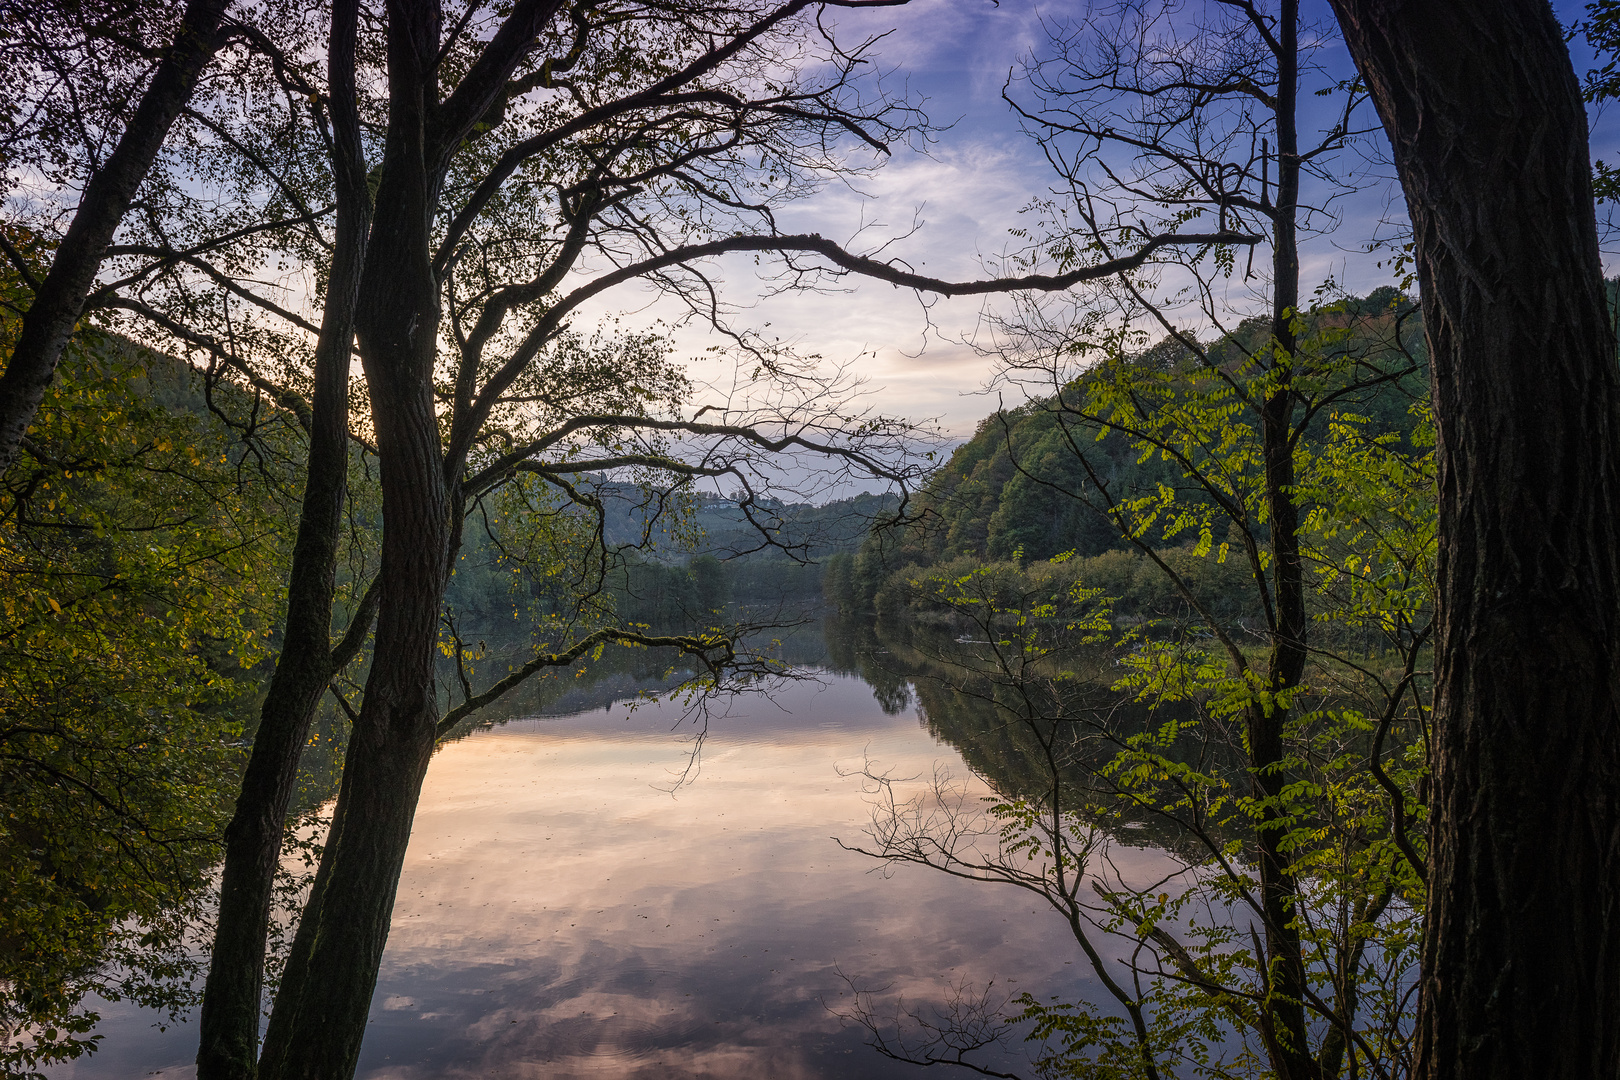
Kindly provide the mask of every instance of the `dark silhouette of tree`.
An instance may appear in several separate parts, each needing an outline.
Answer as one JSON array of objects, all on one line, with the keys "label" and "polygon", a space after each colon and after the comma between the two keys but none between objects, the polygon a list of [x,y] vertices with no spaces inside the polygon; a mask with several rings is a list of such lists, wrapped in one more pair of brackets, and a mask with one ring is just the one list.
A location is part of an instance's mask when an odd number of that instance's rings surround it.
[{"label": "dark silhouette of tree", "polygon": [[1620,388],[1597,243],[1586,116],[1559,22],[1546,0],[1481,0],[1471,3],[1332,0],[1343,31],[1389,135],[1413,225],[1438,432],[1439,578],[1433,807],[1417,1075],[1425,1079],[1620,1076]]},{"label": "dark silhouette of tree", "polygon": [[[206,66],[232,35],[224,17],[230,0],[190,0],[166,49],[135,48],[159,62],[106,159],[99,162],[92,146],[83,147],[91,164],[75,214],[41,279],[37,279],[20,252],[0,238],[14,269],[32,286],[33,295],[23,315],[22,327],[0,378],[0,469],[9,465],[36,412],[90,293],[114,235],[148,174],[173,123],[188,103]],[[66,29],[63,24],[77,21],[84,51],[108,51],[110,41],[128,48],[131,28],[120,25],[119,13],[90,11],[75,3],[49,13],[58,18],[46,18],[44,9],[26,10],[9,3],[0,8],[0,17],[18,22],[5,63],[20,76],[26,67],[37,67],[35,83],[74,81],[77,62],[53,35]],[[68,104],[66,114],[40,106],[45,128],[79,130],[124,120],[116,105],[81,94],[60,94],[59,100]],[[61,166],[47,156],[28,163],[52,172]],[[25,142],[8,131],[8,143]]]}]

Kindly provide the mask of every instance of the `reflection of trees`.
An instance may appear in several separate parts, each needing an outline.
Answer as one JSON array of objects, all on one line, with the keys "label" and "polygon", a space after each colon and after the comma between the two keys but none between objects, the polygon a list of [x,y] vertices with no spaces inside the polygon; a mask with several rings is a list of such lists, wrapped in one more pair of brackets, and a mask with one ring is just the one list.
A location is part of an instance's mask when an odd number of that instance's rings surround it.
[{"label": "reflection of trees", "polygon": [[904,661],[892,654],[890,646],[877,637],[873,624],[865,620],[829,616],[823,625],[828,668],[835,673],[856,676],[872,687],[874,696],[886,715],[897,715],[911,703],[910,674]]},{"label": "reflection of trees", "polygon": [[[917,600],[948,612],[952,619],[836,630],[858,672],[886,678],[880,697],[903,680],[912,688],[924,726],[954,747],[996,794],[987,801],[943,771],[920,784],[868,770],[865,776],[875,806],[869,844],[855,850],[888,861],[920,864],[963,879],[1007,884],[1040,898],[1063,918],[1107,998],[1053,1005],[1023,994],[1012,1011],[986,1004],[967,1017],[924,1016],[902,1008],[885,1018],[874,995],[858,987],[848,1019],[865,1026],[879,1052],[916,1062],[965,1064],[1025,1021],[1047,1048],[1041,1067],[1095,1066],[1108,1075],[1156,1078],[1200,1059],[1220,1061],[1222,1075],[1257,1072],[1275,1032],[1268,1017],[1274,988],[1257,934],[1264,910],[1255,867],[1259,859],[1242,724],[1219,698],[1220,671],[1209,667],[1193,631],[1150,639],[1115,635],[1105,599],[1035,567],[1017,573],[992,565],[962,576],[916,580]],[[1292,920],[1305,946],[1307,1007],[1320,1040],[1339,1026],[1356,1045],[1354,1056],[1382,1076],[1404,1047],[1419,923],[1416,909],[1391,886],[1369,891],[1358,876],[1369,833],[1382,839],[1385,863],[1394,858],[1370,777],[1354,769],[1380,737],[1345,700],[1297,697],[1299,755],[1287,764],[1289,843],[1302,890]],[[1145,881],[1142,858],[1115,858],[1124,848],[1157,847],[1163,857]],[[1161,677],[1142,693],[1138,676],[1148,669],[1179,673],[1180,691]],[[986,997],[964,992],[956,1010]]]},{"label": "reflection of trees", "polygon": [[[1065,810],[1076,811],[1114,791],[1115,785],[1101,773],[1131,739],[1171,720],[1169,703],[1145,704],[1123,698],[1107,684],[1116,673],[1113,650],[1095,648],[1089,657],[1093,677],[1087,680],[1039,681],[1016,689],[984,669],[983,643],[958,642],[956,631],[910,623],[828,618],[825,633],[831,670],[867,681],[881,707],[891,716],[914,704],[921,724],[937,739],[957,750],[967,767],[1004,799],[1045,798],[1054,786],[1051,770],[1056,769]],[[1179,849],[1190,839],[1175,820],[1134,802],[1094,824],[1113,831],[1117,843]],[[1203,756],[1218,760],[1218,769],[1235,777],[1242,764],[1227,748],[1212,744],[1193,752],[1181,744],[1172,749],[1194,767]]]},{"label": "reflection of trees", "polygon": [[[610,642],[596,656],[585,655],[576,664],[531,677],[519,687],[456,726],[442,741],[454,741],[515,719],[566,715],[611,707],[617,703],[669,691],[688,683],[695,674],[692,657],[676,648],[639,648]],[[827,654],[816,627],[803,622],[764,626],[741,639],[751,655],[759,658],[761,678],[771,679],[794,670],[823,667]],[[515,667],[529,657],[524,648],[492,653],[484,660],[490,674]],[[452,668],[446,661],[441,679],[446,678]]]},{"label": "reflection of trees", "polygon": [[[888,654],[910,667],[926,726],[962,749],[966,760],[998,793],[988,804],[943,770],[914,795],[904,779],[867,769],[864,776],[874,805],[869,845],[852,849],[888,861],[920,864],[963,879],[1009,885],[1039,897],[1064,919],[1105,990],[1129,1020],[1134,1039],[1117,1039],[1115,1046],[1140,1045],[1149,1076],[1156,1076],[1148,1049],[1156,1016],[1137,988],[1121,983],[1099,947],[1111,931],[1109,897],[1132,889],[1109,859],[1109,763],[1129,741],[1112,723],[1123,706],[1100,685],[1107,650],[1089,649],[1107,623],[1107,611],[1081,590],[1066,593],[1067,606],[985,570],[950,583],[950,606],[970,630],[956,639],[938,631],[915,629],[887,641]],[[882,1019],[872,994],[851,983],[856,1004],[846,1018],[866,1027],[878,1052],[915,1063],[952,1063],[989,1075],[1005,1076],[972,1058],[1010,1032],[1008,1020],[987,996],[957,995],[967,1012],[931,1020],[914,1013]],[[1161,888],[1180,876],[1174,871],[1153,885]]]},{"label": "reflection of trees", "polygon": [[[531,678],[518,690],[460,724],[441,741],[454,741],[512,720],[532,717],[559,716],[609,707],[614,703],[669,689],[691,675],[690,661],[672,649],[640,649],[610,644],[598,658],[584,660],[573,667]],[[492,656],[491,668],[497,670],[512,657]]]}]

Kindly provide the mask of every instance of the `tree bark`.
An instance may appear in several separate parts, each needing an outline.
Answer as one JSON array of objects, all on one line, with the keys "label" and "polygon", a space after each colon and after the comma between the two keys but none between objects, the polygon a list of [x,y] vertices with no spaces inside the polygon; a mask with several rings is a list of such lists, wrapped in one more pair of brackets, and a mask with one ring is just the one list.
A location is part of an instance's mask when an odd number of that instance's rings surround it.
[{"label": "tree bark", "polygon": [[54,375],[58,361],[78,321],[109,244],[175,120],[189,100],[204,69],[226,39],[220,30],[230,0],[189,0],[173,40],[105,165],[89,179],[76,213],[24,318],[17,342],[0,381],[0,471],[9,466]]},{"label": "tree bark", "polygon": [[256,1073],[264,960],[271,902],[288,807],[316,706],[334,674],[330,638],[336,567],[342,533],[348,462],[348,389],[356,303],[370,217],[370,202],[353,90],[358,0],[340,0],[333,8],[329,61],[337,201],[334,254],[315,358],[315,385],[305,487],[290,576],[283,645],[268,691],[226,840],[219,912],[201,1011],[198,1059],[198,1080],[250,1080]]},{"label": "tree bark", "polygon": [[1418,1076],[1432,1080],[1538,1077],[1548,1080],[1620,1076],[1620,476],[1620,391],[1596,237],[1585,112],[1557,19],[1545,0],[1332,0],[1341,25],[1388,132],[1411,216],[1430,354],[1438,444],[1440,554],[1430,889],[1418,1024]]},{"label": "tree bark", "polygon": [[266,1080],[342,1080],[354,1074],[419,792],[435,744],[437,721],[434,668],[439,612],[448,575],[449,510],[432,388],[440,312],[437,282],[431,266],[431,224],[439,180],[431,139],[438,90],[431,65],[439,43],[440,17],[435,3],[391,6],[388,30],[390,121],[373,228],[361,284],[355,324],[370,394],[380,467],[383,519],[380,608],[372,662],[360,714],[350,740],[334,823],[315,883],[317,901],[306,909],[273,1011],[259,1067]]}]

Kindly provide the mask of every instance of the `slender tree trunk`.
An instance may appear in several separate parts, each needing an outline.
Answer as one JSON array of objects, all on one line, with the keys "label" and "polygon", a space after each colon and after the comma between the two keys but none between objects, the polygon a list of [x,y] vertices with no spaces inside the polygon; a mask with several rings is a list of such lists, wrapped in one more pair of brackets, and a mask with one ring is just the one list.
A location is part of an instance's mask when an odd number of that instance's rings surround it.
[{"label": "slender tree trunk", "polygon": [[291,570],[283,646],[270,684],[226,840],[219,913],[201,1012],[198,1061],[198,1080],[250,1080],[256,1073],[264,958],[273,889],[287,813],[302,752],[317,705],[334,672],[330,640],[336,566],[342,530],[348,461],[348,390],[355,307],[371,214],[353,90],[357,0],[340,0],[334,7],[329,63],[338,192],[334,255],[315,359],[315,386],[305,488]]},{"label": "slender tree trunk", "polygon": [[1620,392],[1596,239],[1585,112],[1557,19],[1545,0],[1333,0],[1341,25],[1389,133],[1412,220],[1431,364],[1438,442],[1440,553],[1430,891],[1418,1026],[1418,1076],[1435,1080],[1539,1077],[1548,1080],[1620,1076]]},{"label": "slender tree trunk", "polygon": [[173,40],[105,165],[90,178],[71,224],[23,320],[17,343],[0,380],[0,472],[9,466],[54,375],[58,361],[74,329],[113,236],[150,168],[173,122],[189,100],[204,69],[225,40],[219,30],[230,0],[189,0]]},{"label": "slender tree trunk", "polygon": [[[1273,212],[1273,263],[1271,341],[1276,382],[1260,407],[1275,620],[1267,669],[1268,688],[1273,696],[1297,687],[1304,673],[1306,622],[1291,439],[1295,400],[1290,377],[1296,344],[1293,327],[1299,296],[1299,262],[1296,218],[1300,187],[1297,129],[1298,41],[1298,0],[1284,0],[1277,21],[1277,88],[1275,113],[1277,196]],[[1278,803],[1289,778],[1280,770],[1286,754],[1283,735],[1290,709],[1273,701],[1248,708],[1247,730],[1252,792],[1265,806],[1256,829],[1269,991],[1266,1039],[1274,1068],[1281,1080],[1313,1080],[1317,1071],[1309,1049],[1303,999],[1305,968],[1295,921],[1298,886],[1282,844],[1288,823]]]},{"label": "slender tree trunk", "polygon": [[433,675],[439,612],[447,579],[448,509],[433,388],[439,314],[438,286],[430,264],[430,226],[438,182],[428,140],[437,93],[431,66],[440,40],[437,4],[399,4],[389,10],[390,125],[374,224],[355,319],[370,395],[379,455],[384,517],[378,623],[363,705],[349,743],[333,828],[315,883],[316,899],[306,909],[267,1031],[259,1073],[268,1080],[346,1080],[355,1070],[419,793],[434,746],[438,719]]}]

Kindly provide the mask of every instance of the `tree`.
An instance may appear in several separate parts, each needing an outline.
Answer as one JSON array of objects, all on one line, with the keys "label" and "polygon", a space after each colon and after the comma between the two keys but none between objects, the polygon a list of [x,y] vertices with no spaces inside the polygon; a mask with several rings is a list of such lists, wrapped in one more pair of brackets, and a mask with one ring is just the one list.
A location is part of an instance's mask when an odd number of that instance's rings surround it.
[{"label": "tree", "polygon": [[[13,268],[33,289],[0,381],[0,469],[8,465],[31,422],[80,315],[115,232],[147,176],[172,125],[192,95],[206,66],[228,39],[231,28],[223,21],[230,0],[189,0],[167,48],[155,48],[140,40],[151,32],[138,12],[100,12],[78,3],[39,6],[6,4],[0,11],[11,28],[4,62],[22,85],[49,86],[31,119],[33,131],[8,131],[9,154],[27,160],[17,147],[43,134],[46,144],[60,139],[62,132],[123,126],[112,152],[101,162],[93,144],[75,147],[89,160],[52,152],[62,147],[49,147],[32,165],[56,177],[80,172],[84,187],[76,211],[41,280],[19,250],[1,242]],[[121,76],[129,70],[95,62],[109,47],[158,64],[125,123],[128,87],[122,78],[105,79],[109,68]],[[82,51],[76,58],[63,41],[72,38]],[[59,84],[81,83],[73,92],[62,93]]]},{"label": "tree", "polygon": [[[1319,881],[1294,832],[1322,745],[1355,755],[1356,740],[1309,690],[1321,690],[1322,666],[1355,659],[1329,626],[1312,621],[1308,522],[1333,508],[1332,488],[1303,482],[1337,410],[1358,411],[1382,390],[1397,389],[1421,368],[1400,334],[1401,307],[1301,309],[1299,241],[1338,191],[1333,158],[1356,133],[1355,110],[1364,93],[1353,81],[1327,90],[1342,94],[1336,124],[1302,147],[1296,98],[1309,63],[1297,7],[1229,2],[1189,12],[1175,4],[1120,4],[1109,21],[1056,27],[1053,58],[1029,65],[1024,93],[1008,92],[1061,175],[1060,197],[1045,204],[1028,259],[1062,260],[1106,244],[1142,214],[1169,220],[1208,214],[1265,232],[1273,250],[1269,277],[1254,291],[1267,313],[1233,304],[1238,267],[1230,262],[1127,275],[1086,304],[1029,301],[1002,323],[1003,385],[1033,384],[1038,400],[999,417],[1005,462],[1020,481],[1095,507],[1176,588],[1213,644],[1146,650],[1166,669],[1143,685],[1181,693],[1242,727],[1227,745],[1249,777],[1263,937],[1245,963],[1266,974],[1255,994],[1266,1067],[1279,1076],[1315,1077],[1370,1056],[1351,1046],[1357,987],[1341,978],[1329,994],[1316,982],[1324,943],[1305,916]],[[1387,872],[1408,875],[1402,895],[1419,873],[1421,838],[1401,836],[1409,791],[1377,791],[1364,760],[1345,766],[1378,799],[1390,799],[1393,824],[1376,843],[1404,847],[1403,864],[1361,878],[1367,890],[1342,909],[1379,917],[1389,903]],[[1181,554],[1161,550],[1180,540],[1243,566],[1248,622],[1205,602]],[[1399,704],[1420,670],[1427,633],[1420,618],[1388,646],[1403,661],[1366,711],[1421,728],[1423,707]],[[1216,726],[1182,726],[1143,768],[1170,776],[1214,737]],[[1061,434],[1064,454],[1056,466],[1022,413],[1042,412]],[[1360,930],[1346,923],[1336,949],[1353,969]],[[1345,326],[1373,327],[1387,319],[1375,347]],[[1217,689],[1228,676],[1251,687],[1248,698]],[[1141,939],[1147,954],[1175,967],[1150,936]],[[1333,821],[1331,806],[1315,805],[1309,820]],[[1143,322],[1166,335],[1157,343],[1137,328]],[[1225,664],[1202,667],[1217,648]]]},{"label": "tree", "polygon": [[1580,91],[1553,9],[1542,0],[1492,0],[1468,5],[1333,0],[1340,24],[1389,136],[1411,219],[1430,357],[1437,433],[1440,547],[1430,916],[1425,938],[1418,1074],[1423,1077],[1615,1076],[1620,1053],[1620,740],[1620,389],[1597,244],[1587,129]]},{"label": "tree", "polygon": [[[1307,566],[1300,549],[1302,522],[1312,507],[1297,472],[1308,435],[1334,409],[1414,372],[1417,362],[1397,347],[1359,356],[1313,326],[1301,303],[1300,239],[1345,187],[1334,172],[1334,158],[1357,133],[1356,110],[1365,93],[1354,83],[1327,88],[1341,100],[1327,129],[1302,146],[1298,96],[1313,53],[1297,1],[1285,0],[1274,9],[1246,0],[1221,0],[1190,21],[1176,4],[1121,4],[1114,23],[1059,28],[1052,58],[1029,65],[1026,103],[1007,93],[1059,172],[1063,201],[1047,204],[1044,226],[1032,229],[1033,258],[1068,259],[1081,250],[1107,250],[1115,234],[1141,214],[1169,222],[1206,216],[1264,233],[1271,250],[1269,273],[1256,292],[1267,310],[1250,313],[1232,303],[1236,260],[1189,251],[1177,273],[1128,274],[1054,316],[1034,300],[1002,323],[1003,382],[1036,386],[1086,475],[1078,486],[1044,474],[1034,462],[1019,463],[1022,476],[1092,504],[1198,608],[1193,592],[1154,548],[1179,534],[1196,535],[1199,552],[1227,542],[1248,571],[1263,622],[1261,655],[1250,655],[1240,630],[1200,609],[1200,620],[1252,694],[1238,710],[1256,820],[1258,895],[1262,903],[1269,1067],[1290,1080],[1317,1077],[1326,1059],[1311,1054],[1307,947],[1298,915],[1303,886],[1288,850],[1292,741],[1307,720],[1294,707],[1316,642],[1307,607]],[[1093,447],[1103,432],[1167,462],[1197,497],[1192,507],[1174,490],[1123,491]],[[1200,336],[1176,306],[1180,296],[1191,296],[1191,317],[1214,325],[1214,338]],[[1142,321],[1166,337],[1148,352]]]},{"label": "tree", "polygon": [[225,840],[219,905],[200,1015],[199,1075],[250,1075],[257,1048],[264,961],[275,878],[300,756],[320,698],[363,647],[380,595],[371,587],[359,601],[342,638],[334,644],[330,639],[350,461],[350,362],[359,285],[373,209],[355,85],[357,4],[334,2],[327,55],[330,135],[326,142],[331,168],[335,215],[322,316],[314,347],[311,400],[306,411],[309,440],[302,503],[291,565],[283,637]]},{"label": "tree", "polygon": [[[1053,1042],[1040,1066],[1053,1074],[1150,1078],[1206,1069],[1215,1075],[1279,1075],[1295,1061],[1320,1077],[1409,1073],[1418,938],[1424,906],[1422,785],[1428,721],[1426,661],[1432,628],[1433,476],[1422,417],[1409,434],[1341,413],[1294,445],[1296,501],[1311,650],[1297,683],[1269,701],[1262,648],[1268,578],[1240,554],[1267,494],[1258,437],[1229,387],[1192,362],[1166,372],[1151,364],[1128,380],[1112,370],[1070,386],[1073,405],[1130,433],[1137,455],[1170,453],[1174,475],[1129,491],[1118,474],[1108,484],[1112,512],[1141,550],[1023,564],[959,559],[903,573],[912,604],[903,623],[947,616],[955,644],[918,635],[891,650],[927,657],[914,671],[921,701],[936,724],[960,701],[979,705],[996,737],[1022,744],[1028,769],[1010,780],[968,756],[998,791],[987,818],[949,787],[909,800],[882,776],[872,854],[1018,887],[1041,897],[1065,920],[1106,994],[1099,1003],[1019,998],[1034,1038]],[[1268,844],[1290,889],[1285,912],[1299,978],[1293,996],[1278,991],[1283,958],[1254,931],[1265,924]],[[1335,350],[1368,362],[1333,308],[1301,321],[1294,374],[1321,373]],[[965,1032],[958,1026],[903,1047],[865,997],[858,1016],[890,1052],[910,1060],[951,1059]],[[1256,754],[1246,721],[1257,700],[1284,718],[1271,762],[1276,793],[1253,784]],[[1169,867],[1146,884],[1119,869],[1111,853],[1146,841],[1162,847]],[[1009,1017],[974,1014],[985,1037],[1010,1031]],[[1388,332],[1394,320],[1375,309],[1360,332]],[[1184,599],[1174,607],[1146,601],[1155,585]],[[1094,426],[1078,428],[1073,454],[1089,454]],[[1269,371],[1235,375],[1241,385],[1267,384]],[[1108,960],[1106,942],[1123,940],[1127,956]],[[1287,1026],[1297,1009],[1305,1021],[1296,1035]]]},{"label": "tree", "polygon": [[[898,429],[825,409],[829,387],[813,381],[757,405],[741,422],[707,423],[656,392],[661,353],[607,374],[601,353],[580,355],[567,324],[585,302],[623,283],[651,280],[717,323],[724,314],[701,260],[729,253],[803,253],[826,261],[788,264],[789,284],[853,272],[943,293],[985,293],[1019,287],[1056,288],[1144,263],[1167,246],[1246,243],[1231,231],[1141,236],[1131,253],[1047,275],[951,284],[845,250],[819,236],[779,234],[772,207],[842,166],[834,148],[844,135],[883,152],[914,124],[910,112],[860,94],[866,47],[841,48],[815,27],[814,12],[869,2],[618,7],[526,1],[500,13],[411,2],[389,6],[385,26],[355,3],[334,3],[328,19],[295,6],[264,8],[248,60],[186,114],[166,180],[126,230],[85,310],[123,312],[277,401],[310,430],[308,477],[281,655],[229,831],[217,941],[203,1007],[202,1076],[253,1074],[266,906],[294,766],[315,700],[367,635],[369,604],[361,603],[341,642],[331,643],[335,538],[349,441],[372,445],[380,467],[383,524],[370,669],[330,836],[275,1005],[259,1068],[266,1076],[352,1073],[420,781],[438,736],[536,671],[573,662],[606,640],[652,641],[625,627],[581,625],[481,691],[463,682],[463,702],[441,717],[434,668],[445,589],[466,515],[508,487],[540,482],[585,511],[600,509],[581,474],[643,468],[667,477],[730,476],[744,488],[746,513],[767,536],[771,512],[749,480],[756,455],[799,447],[903,480],[906,468],[885,462]],[[284,264],[310,268],[310,295],[324,306],[319,326],[296,312],[255,274]],[[731,639],[715,635],[677,640],[721,672],[737,660]],[[367,409],[351,417],[346,366],[355,343],[366,374]],[[777,378],[790,375],[781,357],[739,333],[743,353]],[[673,436],[704,443],[690,459],[674,453]],[[812,64],[795,54],[804,41],[823,41]],[[610,349],[615,363],[640,355],[631,342]]]},{"label": "tree", "polygon": [[[282,497],[297,441],[271,417],[250,448],[213,425],[202,380],[180,361],[139,348],[127,340],[84,330],[68,343],[61,370],[0,488],[0,581],[6,628],[0,635],[0,784],[7,812],[0,826],[0,1072],[14,1076],[95,1048],[85,994],[131,999],[174,1016],[190,1007],[196,965],[195,925],[205,916],[219,829],[227,815],[259,681],[252,670],[266,654],[279,603],[286,552],[279,540],[290,506]],[[3,330],[12,337],[22,321],[7,311]]]}]

